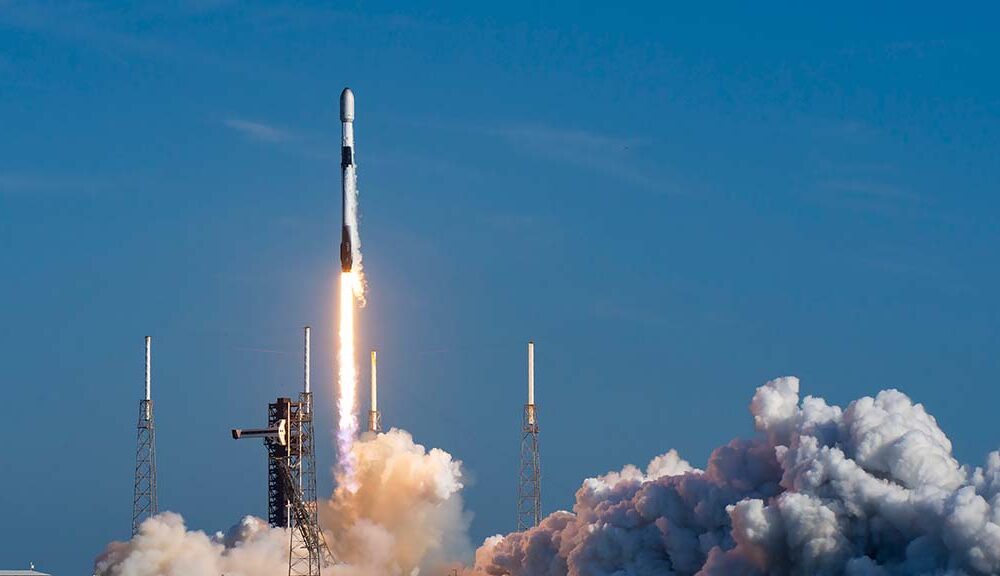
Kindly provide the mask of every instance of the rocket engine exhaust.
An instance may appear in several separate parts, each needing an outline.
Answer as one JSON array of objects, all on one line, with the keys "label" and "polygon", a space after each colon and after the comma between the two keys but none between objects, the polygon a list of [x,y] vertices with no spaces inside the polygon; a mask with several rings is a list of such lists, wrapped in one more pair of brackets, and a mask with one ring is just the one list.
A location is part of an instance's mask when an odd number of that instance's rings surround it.
[{"label": "rocket engine exhaust", "polygon": [[339,419],[337,435],[338,455],[338,483],[352,491],[357,489],[356,474],[356,465],[353,447],[358,431],[358,423],[356,399],[357,373],[355,346],[354,314],[357,301],[363,303],[364,283],[362,272],[359,234],[357,216],[357,197],[353,123],[355,117],[354,96],[350,88],[344,88],[340,98],[340,116],[342,124],[342,150],[341,161],[342,183],[342,211],[340,256],[341,272],[339,300],[338,337],[338,393],[337,410]]}]

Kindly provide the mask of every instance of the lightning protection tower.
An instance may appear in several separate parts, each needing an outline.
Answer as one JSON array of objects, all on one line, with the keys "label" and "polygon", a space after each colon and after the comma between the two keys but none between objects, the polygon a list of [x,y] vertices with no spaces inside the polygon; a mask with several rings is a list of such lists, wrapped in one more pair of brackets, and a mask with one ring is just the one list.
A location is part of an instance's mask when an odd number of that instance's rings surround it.
[{"label": "lightning protection tower", "polygon": [[147,518],[158,513],[155,455],[155,433],[151,395],[150,378],[151,336],[145,336],[145,393],[139,404],[139,415],[137,425],[137,440],[132,519],[132,536],[136,535],[142,522]]},{"label": "lightning protection tower", "polygon": [[522,422],[517,509],[517,530],[522,531],[538,525],[541,519],[541,483],[540,460],[538,441],[539,428],[534,397],[534,342],[528,341],[528,402],[524,406]]},{"label": "lightning protection tower", "polygon": [[320,534],[318,523],[318,509],[316,493],[316,473],[312,397],[310,378],[311,330],[307,325],[304,329],[304,383],[297,412],[298,426],[293,425],[292,429],[298,428],[298,433],[290,438],[299,445],[288,451],[288,463],[293,478],[297,476],[301,498],[304,518],[293,518],[296,524],[305,522],[307,530],[292,530],[290,534],[289,567],[289,576],[305,576],[320,575],[322,558],[318,543],[314,544],[308,541],[311,534]]},{"label": "lightning protection tower", "polygon": [[371,368],[370,372],[371,384],[371,405],[368,417],[368,431],[376,434],[382,432],[381,414],[377,406],[377,359],[376,350],[371,350]]}]

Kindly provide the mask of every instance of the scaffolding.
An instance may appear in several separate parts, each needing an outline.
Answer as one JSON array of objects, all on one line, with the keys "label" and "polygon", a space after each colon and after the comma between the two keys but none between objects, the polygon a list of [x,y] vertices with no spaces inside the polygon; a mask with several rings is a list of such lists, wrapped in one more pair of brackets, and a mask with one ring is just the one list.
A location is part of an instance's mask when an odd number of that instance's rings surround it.
[{"label": "scaffolding", "polygon": [[315,463],[313,438],[312,415],[308,407],[311,393],[301,392],[300,402],[288,402],[289,442],[286,456],[281,459],[271,458],[278,466],[284,488],[283,493],[287,507],[287,527],[291,528],[289,535],[289,576],[319,576],[321,572],[322,556],[325,543],[321,546],[321,535],[318,525],[318,515],[315,484]]},{"label": "scaffolding", "polygon": [[320,576],[323,563],[338,563],[324,539],[318,524],[318,507],[316,495],[316,474],[312,398],[310,383],[310,329],[305,327],[305,356],[304,387],[297,402],[283,396],[268,405],[268,427],[264,429],[245,430],[235,429],[231,432],[235,439],[246,437],[259,437],[264,439],[268,455],[268,520],[271,525],[289,529],[289,576]]},{"label": "scaffolding", "polygon": [[139,413],[137,425],[137,435],[131,534],[136,536],[142,521],[158,513],[155,453],[155,431],[153,413],[153,405],[150,392],[150,368],[151,336],[145,336],[145,393],[139,404]]}]

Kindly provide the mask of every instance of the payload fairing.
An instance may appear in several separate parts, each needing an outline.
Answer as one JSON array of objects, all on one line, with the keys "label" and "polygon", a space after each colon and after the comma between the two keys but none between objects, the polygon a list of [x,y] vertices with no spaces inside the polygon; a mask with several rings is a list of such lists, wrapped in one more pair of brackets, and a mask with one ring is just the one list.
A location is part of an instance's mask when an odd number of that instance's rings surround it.
[{"label": "payload fairing", "polygon": [[342,125],[342,155],[341,159],[342,177],[342,239],[340,247],[341,266],[343,272],[351,272],[354,264],[354,254],[357,230],[357,215],[356,170],[354,162],[354,147],[353,122],[355,114],[354,109],[354,96],[350,88],[345,88],[341,94],[340,103],[340,114]]}]

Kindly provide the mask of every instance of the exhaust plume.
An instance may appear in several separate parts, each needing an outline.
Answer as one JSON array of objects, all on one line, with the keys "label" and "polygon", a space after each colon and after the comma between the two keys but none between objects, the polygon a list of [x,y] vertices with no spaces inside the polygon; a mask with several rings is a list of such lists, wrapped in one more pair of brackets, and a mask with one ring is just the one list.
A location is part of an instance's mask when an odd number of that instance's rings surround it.
[{"label": "exhaust plume", "polygon": [[[799,398],[799,380],[788,376],[759,387],[749,407],[758,435],[749,439],[735,439],[713,451],[704,470],[694,468],[673,450],[655,458],[644,470],[634,466],[583,481],[572,510],[552,513],[534,529],[490,538],[476,551],[474,565],[461,570],[466,576],[741,575],[983,575],[1000,573],[1000,452],[991,452],[984,468],[964,467],[953,457],[951,443],[925,408],[894,389],[858,399],[843,409],[814,397]],[[468,513],[461,508],[462,471],[460,463],[443,451],[421,447],[403,430],[363,435],[352,447],[358,488],[339,487],[331,499],[320,504],[320,523],[335,553],[348,564],[323,569],[334,576],[444,575],[468,554]],[[94,564],[98,576],[269,576],[287,572],[287,531],[269,528],[260,519],[248,518],[226,535],[187,531],[178,515],[167,512],[146,521],[131,542],[112,543]]]},{"label": "exhaust plume", "polygon": [[358,429],[358,421],[356,411],[357,371],[355,352],[354,325],[356,290],[360,288],[356,281],[360,273],[343,272],[340,278],[338,323],[339,321],[337,358],[338,372],[337,404],[338,426],[336,435],[338,451],[337,470],[336,476],[339,484],[353,490],[357,488],[355,474],[355,456],[353,448]]},{"label": "exhaust plume", "polygon": [[265,520],[248,516],[226,534],[219,532],[210,536],[204,532],[187,530],[180,515],[170,512],[166,512],[143,521],[138,533],[128,542],[112,542],[95,562],[94,573],[99,576],[111,575],[130,576],[217,576],[221,574],[239,574],[243,576],[270,576],[287,573],[288,535],[284,529],[270,528]]},{"label": "exhaust plume", "polygon": [[[366,576],[444,574],[447,566],[454,566],[472,554],[467,532],[470,517],[463,509],[459,492],[463,488],[461,464],[441,449],[426,450],[405,431],[395,429],[380,435],[366,434],[353,445],[357,484],[355,491],[340,485],[330,500],[320,502],[320,523],[328,543],[344,565],[323,567],[324,574],[336,576]],[[226,533],[208,534],[187,529],[180,515],[169,512],[145,520],[136,536],[128,542],[113,542],[95,562],[96,576],[270,576],[287,574],[289,534],[285,529],[269,527],[264,520],[248,516]]]},{"label": "exhaust plume", "polygon": [[460,492],[463,487],[461,465],[446,452],[436,448],[429,451],[414,442],[409,433],[393,428],[387,433],[375,435],[367,433],[355,444],[358,489],[353,491],[338,486],[333,498],[320,509],[321,523],[332,538],[328,539],[338,558],[353,567],[351,574],[412,574],[416,568],[422,574],[443,574],[445,565],[468,558],[473,551],[467,535],[470,516],[463,508]]},{"label": "exhaust plume", "polygon": [[587,480],[577,492],[573,512],[554,512],[532,530],[489,538],[476,553],[475,566],[466,573],[515,576],[662,575],[752,575],[837,574],[883,576],[900,574],[981,575],[1000,573],[1000,452],[990,453],[985,469],[961,467],[951,453],[951,444],[932,416],[899,391],[889,390],[854,401],[844,410],[812,396],[799,400],[799,379],[788,377],[771,381],[757,390],[750,407],[759,437],[734,440],[713,452],[704,471],[691,468],[672,451],[654,460],[644,473],[634,467]]}]

